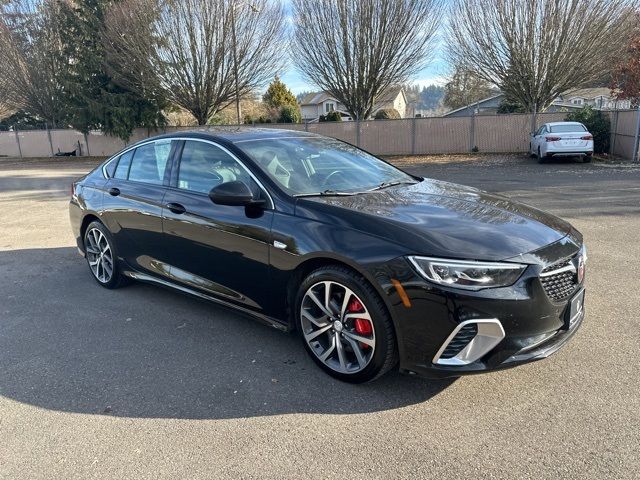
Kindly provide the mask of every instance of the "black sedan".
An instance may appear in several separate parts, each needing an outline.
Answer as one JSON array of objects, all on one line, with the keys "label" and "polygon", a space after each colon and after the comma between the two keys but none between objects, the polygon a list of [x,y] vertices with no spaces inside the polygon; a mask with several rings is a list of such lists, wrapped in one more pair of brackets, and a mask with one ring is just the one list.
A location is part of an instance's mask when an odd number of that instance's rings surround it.
[{"label": "black sedan", "polygon": [[73,232],[95,280],[105,288],[115,288],[133,279],[167,286],[238,309],[284,331],[296,330],[314,361],[329,374],[351,383],[375,379],[399,364],[400,370],[432,377],[456,376],[509,367],[546,357],[562,346],[575,332],[583,319],[585,252],[581,234],[563,220],[507,198],[458,185],[412,176],[349,144],[305,132],[248,128],[171,134],[155,137],[131,145],[73,184],[70,214]]}]

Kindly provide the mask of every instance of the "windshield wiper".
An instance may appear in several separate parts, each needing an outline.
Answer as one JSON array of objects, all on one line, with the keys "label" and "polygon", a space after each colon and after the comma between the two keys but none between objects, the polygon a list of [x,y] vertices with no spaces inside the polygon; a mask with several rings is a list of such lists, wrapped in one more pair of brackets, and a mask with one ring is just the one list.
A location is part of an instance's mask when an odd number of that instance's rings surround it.
[{"label": "windshield wiper", "polygon": [[321,192],[306,193],[296,194],[292,196],[299,198],[305,197],[324,196],[349,196],[356,195],[360,192],[344,192],[332,190],[328,189]]},{"label": "windshield wiper", "polygon": [[380,190],[386,188],[403,184],[414,184],[418,182],[416,182],[404,180],[403,181],[399,181],[383,182],[377,186],[368,190],[369,191],[373,191]]}]

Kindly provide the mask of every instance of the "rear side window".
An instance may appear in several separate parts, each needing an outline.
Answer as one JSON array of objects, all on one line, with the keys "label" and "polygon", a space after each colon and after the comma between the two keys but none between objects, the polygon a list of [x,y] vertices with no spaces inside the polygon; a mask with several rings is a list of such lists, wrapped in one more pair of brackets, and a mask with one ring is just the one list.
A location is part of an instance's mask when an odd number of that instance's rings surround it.
[{"label": "rear side window", "polygon": [[117,162],[117,166],[115,170],[115,174],[111,176],[118,179],[126,179],[128,175],[129,169],[134,152],[134,149],[125,153],[120,156],[120,160]]},{"label": "rear side window", "polygon": [[114,175],[117,164],[119,160],[119,156],[118,158],[113,159],[105,165],[104,169],[108,178],[112,178]]},{"label": "rear side window", "polygon": [[563,133],[582,132],[586,132],[586,128],[580,124],[569,124],[567,125],[554,125],[550,126],[550,133]]},{"label": "rear side window", "polygon": [[128,179],[130,180],[159,185],[163,183],[164,175],[171,150],[171,140],[163,140],[144,145],[136,149],[130,164]]}]

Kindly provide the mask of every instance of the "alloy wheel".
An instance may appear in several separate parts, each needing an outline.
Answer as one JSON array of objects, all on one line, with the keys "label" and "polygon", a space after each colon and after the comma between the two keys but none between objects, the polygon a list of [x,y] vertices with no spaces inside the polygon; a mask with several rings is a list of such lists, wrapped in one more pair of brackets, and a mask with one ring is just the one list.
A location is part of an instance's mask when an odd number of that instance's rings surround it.
[{"label": "alloy wheel", "polygon": [[302,300],[300,315],[303,336],[311,350],[319,360],[336,372],[350,374],[362,371],[371,361],[374,354],[376,342],[373,322],[364,302],[351,290],[338,282],[330,281],[322,281],[311,286],[306,292]]},{"label": "alloy wheel", "polygon": [[92,228],[86,235],[85,245],[88,263],[92,272],[98,281],[102,283],[107,283],[112,279],[114,266],[113,257],[111,247],[104,233],[97,228]]}]

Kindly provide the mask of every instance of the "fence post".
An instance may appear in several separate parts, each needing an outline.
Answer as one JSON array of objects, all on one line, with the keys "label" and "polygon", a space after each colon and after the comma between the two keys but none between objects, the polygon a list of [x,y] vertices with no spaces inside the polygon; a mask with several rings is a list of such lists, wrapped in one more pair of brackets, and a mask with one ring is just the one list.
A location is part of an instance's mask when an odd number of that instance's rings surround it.
[{"label": "fence post", "polygon": [[87,156],[91,156],[90,152],[88,136],[87,133],[83,133],[87,152]]},{"label": "fence post", "polygon": [[640,137],[640,104],[638,105],[637,114],[637,122],[634,140],[634,145],[632,161],[635,162],[640,162],[640,160],[638,157],[638,153]]},{"label": "fence post", "polygon": [[475,116],[476,118],[475,111],[471,113],[470,120],[470,139],[469,152],[473,152],[476,145],[475,142],[475,122],[476,124],[475,118]]},{"label": "fence post", "polygon": [[14,126],[14,130],[17,144],[20,158],[23,159],[23,153],[22,155],[21,145],[18,132],[18,128]]},{"label": "fence post", "polygon": [[618,122],[619,112],[617,109],[614,112],[613,117],[614,119],[612,131],[612,135],[610,149],[610,155],[615,156],[615,149],[617,137]]},{"label": "fence post", "polygon": [[305,132],[308,132],[308,120],[305,119],[304,124]]},{"label": "fence post", "polygon": [[414,155],[416,154],[416,133],[417,129],[416,122],[415,114],[412,119],[411,130],[412,131],[411,138],[411,154]]},{"label": "fence post", "polygon": [[52,141],[51,132],[49,128],[48,129],[48,124],[45,124],[46,128],[48,139],[50,145],[51,157],[55,156],[54,155],[54,151]]}]

